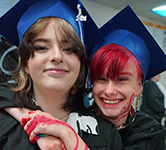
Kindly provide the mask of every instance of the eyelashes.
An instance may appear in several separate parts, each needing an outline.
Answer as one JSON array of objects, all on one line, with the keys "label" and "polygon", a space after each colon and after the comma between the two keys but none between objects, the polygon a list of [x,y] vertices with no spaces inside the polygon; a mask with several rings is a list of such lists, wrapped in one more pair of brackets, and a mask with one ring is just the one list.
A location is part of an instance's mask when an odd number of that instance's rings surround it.
[{"label": "eyelashes", "polygon": [[[112,80],[115,82],[124,82],[128,80],[127,77],[118,77]],[[100,77],[96,80],[103,82],[107,82],[109,79],[110,78],[104,77]]]},{"label": "eyelashes", "polygon": [[33,49],[36,51],[40,51],[38,50],[44,51],[42,50],[47,50],[49,49],[45,46],[41,45],[33,45]]},{"label": "eyelashes", "polygon": [[[51,49],[51,47],[43,45],[41,45],[35,44],[37,45],[33,45],[34,52],[35,51],[47,51]],[[72,47],[70,46],[68,47],[64,46],[66,47],[61,47],[60,50],[65,52],[68,53],[72,53],[74,51]]]}]

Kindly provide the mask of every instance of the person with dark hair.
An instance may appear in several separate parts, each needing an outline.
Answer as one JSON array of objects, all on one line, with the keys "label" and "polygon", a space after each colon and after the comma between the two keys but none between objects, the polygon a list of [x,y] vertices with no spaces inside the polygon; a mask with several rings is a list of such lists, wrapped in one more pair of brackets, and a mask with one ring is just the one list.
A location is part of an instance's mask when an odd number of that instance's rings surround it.
[{"label": "person with dark hair", "polygon": [[[9,149],[15,150],[22,149],[52,149],[85,150],[89,149],[94,150],[98,149],[105,150],[113,150],[122,148],[120,136],[116,128],[113,124],[97,115],[93,112],[89,112],[83,105],[83,97],[85,86],[85,82],[88,69],[88,61],[87,56],[84,52],[84,46],[81,40],[81,29],[84,27],[85,31],[87,26],[83,26],[87,23],[92,23],[91,19],[85,11],[83,11],[87,16],[89,21],[85,22],[84,25],[80,26],[80,22],[76,20],[77,12],[77,1],[75,0],[70,1],[56,0],[21,0],[3,16],[0,19],[0,33],[7,39],[14,44],[19,47],[19,64],[12,77],[13,83],[9,85],[0,87],[0,133],[0,149],[8,150]],[[41,131],[37,132],[40,127],[45,128]],[[14,108],[12,107],[18,107],[23,109]],[[26,116],[22,116],[25,112]],[[83,5],[81,10],[84,10]],[[90,24],[87,27],[92,26]]]}]

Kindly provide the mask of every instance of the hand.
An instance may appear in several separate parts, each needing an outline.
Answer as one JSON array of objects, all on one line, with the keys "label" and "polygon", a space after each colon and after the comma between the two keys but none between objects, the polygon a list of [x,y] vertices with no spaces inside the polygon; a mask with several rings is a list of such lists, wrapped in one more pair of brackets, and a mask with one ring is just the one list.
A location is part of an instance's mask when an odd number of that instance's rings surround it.
[{"label": "hand", "polygon": [[51,115],[47,113],[39,111],[37,112],[32,112],[26,117],[24,117],[24,121],[21,121],[25,123],[27,120],[27,122],[24,126],[24,130],[26,131],[30,138],[31,143],[32,142],[34,142],[39,138],[35,138],[42,133],[48,135],[52,135],[52,136],[60,138],[64,143],[67,149],[74,149],[72,150],[85,149],[82,147],[86,147],[86,149],[88,149],[84,142],[82,140],[77,134],[74,130],[74,129],[64,122],[59,120],[55,118]]},{"label": "hand", "polygon": [[[48,135],[48,136],[37,139],[37,143],[41,150],[49,150],[47,149],[52,150],[66,150],[65,146],[62,140],[53,136]],[[37,115],[41,113],[42,112],[38,110],[36,111],[32,111],[30,112],[26,115],[24,115],[21,121],[21,125],[24,129],[24,127],[28,121],[30,121],[32,117],[33,116]],[[53,117],[49,114],[46,115],[48,116]]]},{"label": "hand", "polygon": [[[22,127],[24,128],[24,127],[28,121],[30,121],[33,117],[34,116],[41,113],[41,111],[39,110],[35,110],[37,111],[30,111],[26,114],[23,115],[21,121],[20,122]],[[34,115],[31,115],[32,114]]]},{"label": "hand", "polygon": [[41,150],[67,150],[65,147],[65,146],[61,139],[51,136],[48,136],[40,138],[37,140],[37,143]]}]

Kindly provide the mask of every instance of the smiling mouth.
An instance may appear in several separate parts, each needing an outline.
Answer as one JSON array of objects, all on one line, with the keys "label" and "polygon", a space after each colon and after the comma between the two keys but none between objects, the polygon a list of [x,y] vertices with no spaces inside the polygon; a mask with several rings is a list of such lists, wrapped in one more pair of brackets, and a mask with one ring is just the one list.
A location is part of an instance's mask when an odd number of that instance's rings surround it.
[{"label": "smiling mouth", "polygon": [[56,74],[64,74],[68,72],[70,72],[64,69],[54,68],[50,69],[52,68],[44,70],[44,72],[46,72]]},{"label": "smiling mouth", "polygon": [[108,100],[101,98],[101,101],[105,103],[106,104],[117,104],[121,102],[122,100],[123,99],[110,100]]}]

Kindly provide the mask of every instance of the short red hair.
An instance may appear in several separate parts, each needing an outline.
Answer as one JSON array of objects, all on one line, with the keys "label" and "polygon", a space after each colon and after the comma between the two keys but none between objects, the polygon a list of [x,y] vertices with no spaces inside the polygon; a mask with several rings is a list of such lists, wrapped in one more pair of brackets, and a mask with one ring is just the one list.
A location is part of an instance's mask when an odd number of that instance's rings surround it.
[{"label": "short red hair", "polygon": [[103,47],[95,53],[91,61],[90,66],[90,78],[92,85],[94,81],[97,80],[106,73],[106,77],[111,79],[113,80],[117,77],[119,76],[121,70],[123,70],[123,69],[130,58],[133,59],[136,65],[138,77],[138,79],[142,80],[143,79],[143,75],[142,70],[140,67],[139,63],[135,57],[129,50],[122,46],[115,44],[109,44]]}]

